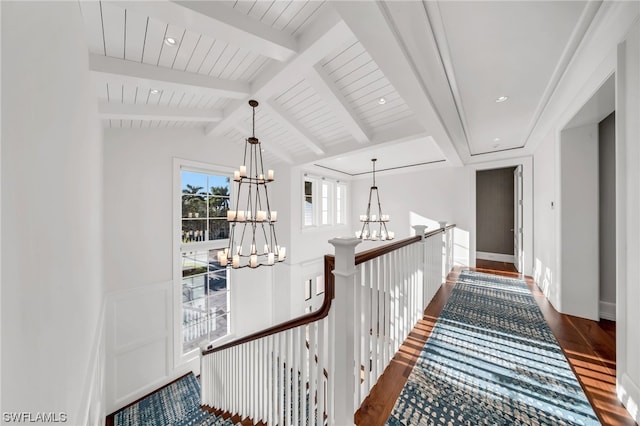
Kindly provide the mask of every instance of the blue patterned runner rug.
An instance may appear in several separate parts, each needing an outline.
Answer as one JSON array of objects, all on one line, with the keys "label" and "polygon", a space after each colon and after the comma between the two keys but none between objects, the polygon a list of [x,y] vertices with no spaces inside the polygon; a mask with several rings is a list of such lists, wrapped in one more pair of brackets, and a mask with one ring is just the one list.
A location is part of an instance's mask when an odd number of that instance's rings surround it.
[{"label": "blue patterned runner rug", "polygon": [[200,408],[200,386],[197,378],[191,373],[168,385],[139,401],[121,410],[114,415],[114,426],[234,426],[230,420],[226,420]]},{"label": "blue patterned runner rug", "polygon": [[594,425],[600,424],[570,366],[524,281],[470,271],[462,271],[451,295],[386,423],[391,426],[402,425]]}]

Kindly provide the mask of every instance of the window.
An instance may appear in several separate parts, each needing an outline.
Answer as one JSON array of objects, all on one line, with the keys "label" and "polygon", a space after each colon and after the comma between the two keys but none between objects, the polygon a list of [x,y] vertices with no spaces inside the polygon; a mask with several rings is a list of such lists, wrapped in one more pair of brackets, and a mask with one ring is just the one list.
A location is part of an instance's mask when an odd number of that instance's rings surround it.
[{"label": "window", "polygon": [[229,334],[229,275],[227,269],[220,266],[217,260],[217,251],[227,246],[229,235],[229,226],[225,215],[230,206],[230,192],[231,188],[229,176],[184,169],[180,170],[180,194],[181,204],[180,211],[181,233],[180,258],[181,263],[182,353],[186,353],[199,347],[201,342],[214,340]]},{"label": "window", "polygon": [[181,174],[182,222],[182,243],[227,239],[229,235],[229,227],[226,218],[226,213],[229,208],[230,198],[230,178],[226,176],[218,176],[183,170]]},{"label": "window", "polygon": [[346,184],[325,178],[310,177],[305,175],[303,182],[302,223],[305,228],[320,226],[342,225],[346,225],[347,211],[346,213],[347,199]]},{"label": "window", "polygon": [[345,206],[346,194],[346,185],[342,183],[336,183],[336,198],[335,196],[336,203],[336,224],[342,225],[346,223],[346,210]]},{"label": "window", "polygon": [[330,186],[328,182],[322,181],[321,188],[321,225],[327,225],[331,223],[331,219],[330,217],[331,213],[330,208],[330,195],[329,197],[330,190]]},{"label": "window", "polygon": [[311,226],[315,224],[314,217],[314,209],[313,196],[314,192],[313,189],[314,185],[314,181],[310,179],[304,179],[304,192],[303,197],[304,209],[303,207],[304,220],[303,222],[304,226]]}]

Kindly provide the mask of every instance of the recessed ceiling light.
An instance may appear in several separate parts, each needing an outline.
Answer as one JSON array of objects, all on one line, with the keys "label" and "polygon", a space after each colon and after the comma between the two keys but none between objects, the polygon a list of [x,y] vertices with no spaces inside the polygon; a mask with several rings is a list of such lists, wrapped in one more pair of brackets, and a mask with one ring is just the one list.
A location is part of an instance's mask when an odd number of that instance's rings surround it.
[{"label": "recessed ceiling light", "polygon": [[378,99],[378,104],[382,105],[386,103],[386,99],[383,97],[382,97]]},{"label": "recessed ceiling light", "polygon": [[500,140],[500,138],[497,138],[497,137],[492,140],[495,142],[499,142]]},{"label": "recessed ceiling light", "polygon": [[507,96],[501,96],[497,98],[496,98],[495,102],[497,103],[501,103],[504,102],[510,98]]},{"label": "recessed ceiling light", "polygon": [[157,94],[161,92],[157,89],[151,89],[150,92],[151,94],[155,95]]},{"label": "recessed ceiling light", "polygon": [[167,46],[174,47],[177,43],[176,39],[171,37],[166,37],[164,41]]}]

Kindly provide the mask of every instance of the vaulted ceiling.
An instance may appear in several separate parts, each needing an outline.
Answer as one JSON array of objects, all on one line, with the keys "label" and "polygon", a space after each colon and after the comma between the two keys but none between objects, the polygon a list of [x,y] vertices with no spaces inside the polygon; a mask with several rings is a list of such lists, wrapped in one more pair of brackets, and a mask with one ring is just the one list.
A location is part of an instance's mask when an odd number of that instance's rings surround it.
[{"label": "vaulted ceiling", "polygon": [[453,165],[526,154],[529,138],[556,86],[600,6],[600,2],[558,1],[505,2],[501,1],[406,1],[373,2],[260,0],[238,1],[164,1],[131,2],[79,1],[83,16],[101,117],[106,128],[198,127],[214,143],[242,143],[251,131],[251,110],[246,101],[253,98],[261,102],[256,113],[256,133],[264,149],[265,161],[315,165],[353,175],[368,171],[372,155],[379,159],[378,168],[385,169],[425,164]]}]

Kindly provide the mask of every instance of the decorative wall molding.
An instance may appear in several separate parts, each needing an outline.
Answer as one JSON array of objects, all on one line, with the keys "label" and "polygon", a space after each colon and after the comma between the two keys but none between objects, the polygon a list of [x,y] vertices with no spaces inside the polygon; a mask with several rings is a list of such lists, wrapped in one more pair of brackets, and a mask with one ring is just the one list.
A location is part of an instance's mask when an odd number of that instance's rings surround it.
[{"label": "decorative wall molding", "polygon": [[629,376],[625,373],[622,374],[621,382],[617,384],[618,397],[636,422],[640,424],[640,386],[633,382]]},{"label": "decorative wall molding", "polygon": [[490,260],[495,261],[514,263],[515,259],[514,255],[503,254],[499,253],[493,253],[476,251],[476,259]]},{"label": "decorative wall molding", "polygon": [[[177,370],[172,368],[173,346],[172,316],[173,308],[172,297],[173,281],[162,281],[108,293],[106,297],[105,330],[106,382],[106,414],[111,413],[136,400],[177,377]],[[142,335],[135,331],[140,329],[146,330]],[[144,371],[140,370],[140,365],[145,365]]]}]

